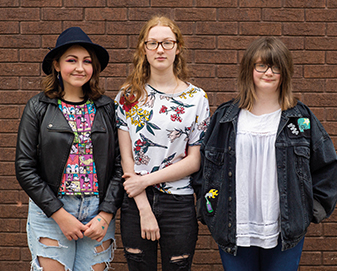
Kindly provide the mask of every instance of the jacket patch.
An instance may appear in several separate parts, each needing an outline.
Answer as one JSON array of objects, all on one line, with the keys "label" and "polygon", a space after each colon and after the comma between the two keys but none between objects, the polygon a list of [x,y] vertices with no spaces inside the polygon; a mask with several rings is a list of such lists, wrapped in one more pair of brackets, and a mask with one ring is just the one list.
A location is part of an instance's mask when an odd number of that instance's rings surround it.
[{"label": "jacket patch", "polygon": [[288,124],[287,125],[287,131],[288,135],[290,138],[303,137],[310,137],[310,119],[308,118],[290,118],[290,120]]},{"label": "jacket patch", "polygon": [[205,197],[206,203],[206,208],[208,212],[209,213],[213,213],[215,208],[216,208],[217,202],[218,190],[214,189],[210,189],[208,193],[206,193],[204,197]]}]

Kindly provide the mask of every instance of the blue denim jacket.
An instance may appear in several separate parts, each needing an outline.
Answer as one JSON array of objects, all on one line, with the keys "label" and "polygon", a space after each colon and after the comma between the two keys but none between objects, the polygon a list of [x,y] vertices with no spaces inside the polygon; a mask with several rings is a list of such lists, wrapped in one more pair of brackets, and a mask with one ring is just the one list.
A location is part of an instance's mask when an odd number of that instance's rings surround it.
[{"label": "blue denim jacket", "polygon": [[[275,143],[276,151],[277,174],[280,199],[280,214],[282,250],[294,247],[304,236],[310,223],[313,222],[317,223],[333,213],[337,198],[337,158],[333,143],[324,128],[308,107],[299,101],[296,106],[288,110],[282,112]],[[236,241],[236,211],[235,170],[236,166],[235,145],[238,117],[240,109],[237,103],[231,101],[221,105],[213,115],[201,148],[201,168],[192,178],[192,184],[198,199],[198,211],[199,219],[208,226],[213,238],[224,251],[236,255],[237,250]]]}]

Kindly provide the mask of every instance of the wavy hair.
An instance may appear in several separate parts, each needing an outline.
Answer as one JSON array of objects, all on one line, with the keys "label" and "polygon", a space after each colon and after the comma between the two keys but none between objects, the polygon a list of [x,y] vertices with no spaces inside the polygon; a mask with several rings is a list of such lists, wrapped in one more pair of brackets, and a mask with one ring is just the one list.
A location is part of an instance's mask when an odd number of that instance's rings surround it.
[{"label": "wavy hair", "polygon": [[150,65],[147,60],[145,53],[145,41],[151,28],[158,26],[165,26],[170,27],[176,38],[177,42],[177,48],[179,52],[176,56],[173,65],[173,71],[175,76],[179,79],[183,81],[187,81],[188,77],[188,71],[185,58],[185,53],[186,49],[183,37],[181,32],[178,26],[170,19],[164,16],[156,16],[151,19],[143,26],[139,35],[136,50],[133,56],[133,64],[134,68],[130,75],[127,77],[126,82],[122,85],[121,89],[123,90],[127,105],[139,100],[143,97],[146,97],[147,93],[145,89],[145,85],[150,77]]},{"label": "wavy hair", "polygon": [[[93,100],[96,100],[104,94],[104,90],[99,86],[99,77],[101,68],[100,63],[96,55],[94,50],[89,45],[78,44],[87,50],[90,55],[92,62],[93,72],[92,76],[88,82],[82,86],[84,97],[87,97]],[[51,98],[58,98],[60,99],[64,97],[65,93],[60,84],[58,78],[58,73],[54,66],[54,61],[59,62],[61,57],[70,47],[75,45],[69,45],[71,46],[66,46],[56,54],[53,60],[53,65],[51,65],[51,73],[45,77],[42,81],[42,85],[45,95]]]},{"label": "wavy hair", "polygon": [[296,100],[293,95],[292,90],[292,78],[294,71],[293,59],[291,53],[282,41],[274,37],[262,37],[252,42],[247,49],[241,61],[240,69],[238,79],[238,89],[239,93],[236,99],[239,100],[239,107],[244,109],[251,110],[256,99],[256,93],[253,78],[254,63],[260,58],[262,63],[279,66],[281,71],[279,89],[280,90],[279,101],[282,110],[286,110],[296,105]]}]

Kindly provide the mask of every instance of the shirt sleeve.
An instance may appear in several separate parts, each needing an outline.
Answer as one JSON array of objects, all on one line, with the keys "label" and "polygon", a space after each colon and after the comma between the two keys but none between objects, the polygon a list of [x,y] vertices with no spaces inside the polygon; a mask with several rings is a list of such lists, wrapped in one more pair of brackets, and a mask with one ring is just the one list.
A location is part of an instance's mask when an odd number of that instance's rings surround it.
[{"label": "shirt sleeve", "polygon": [[120,91],[115,98],[115,102],[116,120],[117,128],[122,130],[125,131],[129,131],[129,128],[127,124],[126,116],[127,112],[126,109],[124,96],[122,91]]},{"label": "shirt sleeve", "polygon": [[197,108],[195,121],[192,126],[191,128],[192,130],[189,136],[189,145],[192,146],[196,146],[201,145],[201,144],[210,121],[210,114],[208,98],[206,92],[201,89],[199,89],[198,101],[197,104],[198,108]]}]

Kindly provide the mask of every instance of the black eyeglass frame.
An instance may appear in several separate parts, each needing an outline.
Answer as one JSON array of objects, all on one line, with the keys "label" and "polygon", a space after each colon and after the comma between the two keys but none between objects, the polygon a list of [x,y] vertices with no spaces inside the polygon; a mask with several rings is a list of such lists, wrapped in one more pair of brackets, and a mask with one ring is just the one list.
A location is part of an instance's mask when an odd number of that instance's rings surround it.
[{"label": "black eyeglass frame", "polygon": [[[175,44],[178,44],[178,41],[172,40],[166,40],[164,41],[159,42],[157,41],[146,41],[144,42],[147,49],[151,51],[157,50],[160,44],[164,50],[172,50],[174,48]],[[172,48],[168,49],[167,49],[163,46],[163,42],[164,43],[169,41],[169,42],[173,42],[173,44]],[[156,46],[154,49],[150,49],[147,47],[147,43],[149,42],[156,42],[157,45]]]},{"label": "black eyeglass frame", "polygon": [[[272,65],[261,63],[254,63],[254,68],[257,72],[262,73],[263,73],[267,72],[269,68],[270,68],[273,74],[281,74],[281,70],[280,72],[275,72],[273,69],[274,65]],[[259,65],[257,64],[262,64],[267,66],[267,67],[265,71],[260,71],[256,69],[256,65]]]}]

